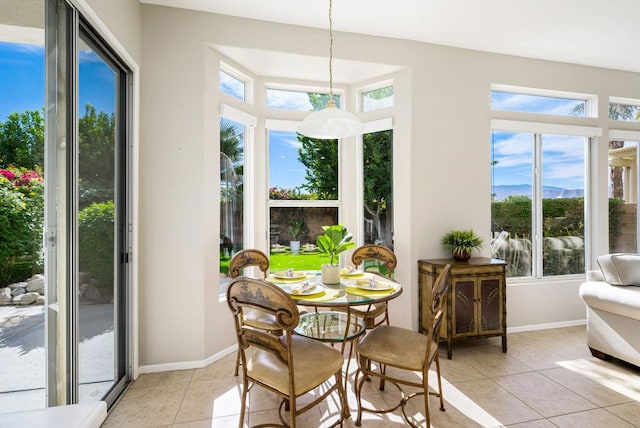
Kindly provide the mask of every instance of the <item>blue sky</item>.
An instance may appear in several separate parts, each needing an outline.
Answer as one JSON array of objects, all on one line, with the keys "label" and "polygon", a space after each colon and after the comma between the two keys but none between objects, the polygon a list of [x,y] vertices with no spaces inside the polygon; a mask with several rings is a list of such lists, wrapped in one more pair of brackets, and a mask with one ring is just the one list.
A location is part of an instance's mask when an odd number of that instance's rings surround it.
[{"label": "blue sky", "polygon": [[[39,110],[44,106],[45,98],[45,77],[44,48],[40,46],[0,42],[0,121],[4,122],[10,113],[28,110]],[[86,103],[93,104],[97,109],[111,114],[114,110],[114,75],[110,68],[96,55],[89,51],[80,51],[80,98],[79,102],[80,114],[84,114],[84,107]]]}]

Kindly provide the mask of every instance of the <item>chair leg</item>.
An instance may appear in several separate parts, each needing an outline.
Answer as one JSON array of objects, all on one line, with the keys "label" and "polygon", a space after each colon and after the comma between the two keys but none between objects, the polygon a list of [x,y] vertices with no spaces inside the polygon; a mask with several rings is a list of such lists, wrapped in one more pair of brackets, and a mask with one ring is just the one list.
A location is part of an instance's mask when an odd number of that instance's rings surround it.
[{"label": "chair leg", "polygon": [[234,376],[238,376],[239,372],[239,367],[241,363],[241,358],[240,351],[238,348],[237,352],[235,368]]},{"label": "chair leg", "polygon": [[426,427],[429,428],[431,427],[430,423],[429,400],[429,394],[428,373],[428,366],[423,376],[424,399],[425,411]]},{"label": "chair leg", "polygon": [[443,397],[441,378],[440,368],[438,354],[435,355],[436,370],[439,392],[440,406],[440,410],[445,412]]},{"label": "chair leg", "polygon": [[239,425],[241,427],[245,426],[244,425],[243,423],[246,409],[246,404],[248,389],[248,381],[245,376],[244,378],[243,376],[242,396]]}]

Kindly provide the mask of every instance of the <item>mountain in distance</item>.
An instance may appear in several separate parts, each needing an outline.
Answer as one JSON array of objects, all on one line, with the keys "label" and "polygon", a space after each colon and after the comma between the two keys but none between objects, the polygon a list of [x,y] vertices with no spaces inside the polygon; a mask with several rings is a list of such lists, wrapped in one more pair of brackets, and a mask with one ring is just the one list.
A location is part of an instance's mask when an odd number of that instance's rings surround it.
[{"label": "mountain in distance", "polygon": [[[497,201],[501,201],[512,195],[523,195],[531,198],[532,192],[532,185],[522,184],[520,185],[502,185],[494,186],[492,192],[495,196],[493,200]],[[543,186],[543,198],[567,198],[584,197],[584,189],[567,189],[551,186]]]}]

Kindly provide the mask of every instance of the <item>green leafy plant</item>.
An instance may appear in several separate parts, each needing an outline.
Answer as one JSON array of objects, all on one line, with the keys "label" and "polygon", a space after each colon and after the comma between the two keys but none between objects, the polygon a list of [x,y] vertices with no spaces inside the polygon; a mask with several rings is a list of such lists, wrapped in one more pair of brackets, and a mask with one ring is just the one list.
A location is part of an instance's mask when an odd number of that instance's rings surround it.
[{"label": "green leafy plant", "polygon": [[447,232],[441,238],[441,247],[450,251],[455,259],[460,260],[468,260],[473,250],[477,248],[481,248],[484,240],[477,235],[470,229],[468,230],[455,230]]},{"label": "green leafy plant", "polygon": [[306,224],[303,220],[299,219],[294,219],[289,225],[288,230],[291,234],[293,238],[292,241],[298,241],[300,236],[308,232]]},{"label": "green leafy plant", "polygon": [[316,241],[316,245],[321,253],[328,255],[330,264],[335,265],[337,260],[336,256],[350,248],[354,247],[355,243],[352,240],[352,234],[348,232],[347,228],[341,224],[328,226],[322,226],[324,233],[323,235],[319,235]]}]

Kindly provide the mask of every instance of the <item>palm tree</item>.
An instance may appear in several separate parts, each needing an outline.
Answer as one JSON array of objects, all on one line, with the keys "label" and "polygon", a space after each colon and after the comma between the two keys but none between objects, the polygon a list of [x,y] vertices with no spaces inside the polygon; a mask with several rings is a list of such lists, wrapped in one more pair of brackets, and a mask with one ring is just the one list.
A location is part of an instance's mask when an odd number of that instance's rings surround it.
[{"label": "palm tree", "polygon": [[222,244],[233,246],[241,242],[242,233],[241,227],[243,192],[243,144],[244,138],[243,134],[238,132],[239,125],[227,119],[220,119],[220,164],[221,234]]}]

